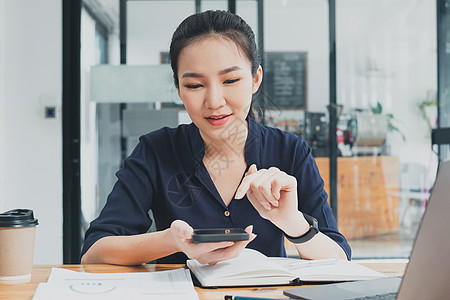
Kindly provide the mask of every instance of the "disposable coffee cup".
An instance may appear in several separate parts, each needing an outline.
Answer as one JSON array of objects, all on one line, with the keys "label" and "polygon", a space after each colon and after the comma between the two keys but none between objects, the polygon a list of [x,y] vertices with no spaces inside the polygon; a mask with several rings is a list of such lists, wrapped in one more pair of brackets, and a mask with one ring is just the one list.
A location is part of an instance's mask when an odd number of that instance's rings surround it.
[{"label": "disposable coffee cup", "polygon": [[34,218],[33,211],[26,209],[15,209],[0,214],[0,284],[12,284],[28,282],[31,280],[31,274],[33,262],[35,235],[36,225],[38,225],[38,220]]}]

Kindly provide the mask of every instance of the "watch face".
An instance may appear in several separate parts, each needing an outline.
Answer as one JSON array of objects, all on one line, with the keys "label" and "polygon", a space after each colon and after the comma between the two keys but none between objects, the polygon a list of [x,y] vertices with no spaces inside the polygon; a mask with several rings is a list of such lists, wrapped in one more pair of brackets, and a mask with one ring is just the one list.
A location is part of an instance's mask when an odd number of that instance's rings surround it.
[{"label": "watch face", "polygon": [[318,230],[318,223],[317,219],[311,216],[304,213],[303,214],[307,222],[314,228]]}]

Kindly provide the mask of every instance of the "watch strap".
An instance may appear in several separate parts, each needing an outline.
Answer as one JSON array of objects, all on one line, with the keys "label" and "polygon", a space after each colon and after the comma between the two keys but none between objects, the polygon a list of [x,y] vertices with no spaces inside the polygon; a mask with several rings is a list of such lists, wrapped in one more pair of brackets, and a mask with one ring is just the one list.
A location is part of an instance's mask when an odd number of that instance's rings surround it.
[{"label": "watch strap", "polygon": [[306,242],[313,238],[319,231],[317,219],[311,216],[304,213],[303,214],[303,215],[306,220],[310,225],[311,226],[309,230],[305,233],[302,235],[298,237],[292,237],[288,235],[285,233],[286,238],[290,241],[295,244],[298,244]]}]

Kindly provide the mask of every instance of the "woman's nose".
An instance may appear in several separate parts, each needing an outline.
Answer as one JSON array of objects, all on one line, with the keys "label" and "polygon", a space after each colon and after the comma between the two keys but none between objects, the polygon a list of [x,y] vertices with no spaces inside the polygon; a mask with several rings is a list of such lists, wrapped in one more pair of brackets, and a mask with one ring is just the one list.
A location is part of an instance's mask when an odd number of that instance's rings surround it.
[{"label": "woman's nose", "polygon": [[225,105],[226,102],[223,94],[221,88],[215,87],[209,87],[207,92],[206,95],[205,104],[206,108],[213,110],[217,109]]}]

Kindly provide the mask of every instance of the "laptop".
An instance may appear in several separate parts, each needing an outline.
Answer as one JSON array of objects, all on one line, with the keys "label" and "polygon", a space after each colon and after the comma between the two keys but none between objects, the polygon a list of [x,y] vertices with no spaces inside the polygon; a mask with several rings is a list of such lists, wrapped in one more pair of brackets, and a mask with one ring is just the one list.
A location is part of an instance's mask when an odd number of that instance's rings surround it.
[{"label": "laptop", "polygon": [[395,277],[332,284],[283,290],[283,294],[294,299],[395,299],[403,300],[408,299],[450,299],[450,231],[448,226],[450,219],[450,160],[441,164],[426,210],[416,236],[408,264],[403,278]]}]

